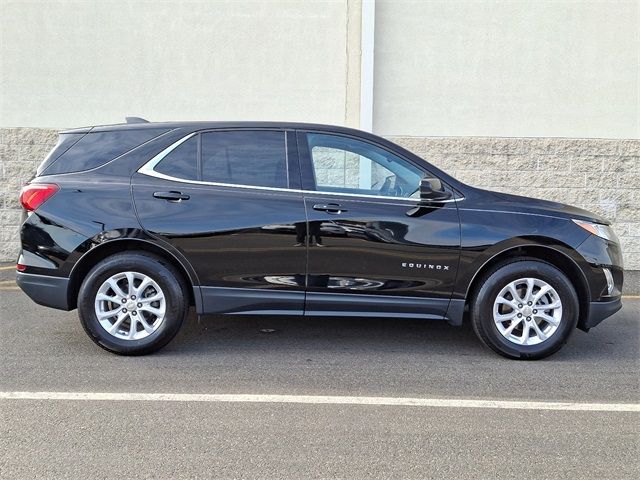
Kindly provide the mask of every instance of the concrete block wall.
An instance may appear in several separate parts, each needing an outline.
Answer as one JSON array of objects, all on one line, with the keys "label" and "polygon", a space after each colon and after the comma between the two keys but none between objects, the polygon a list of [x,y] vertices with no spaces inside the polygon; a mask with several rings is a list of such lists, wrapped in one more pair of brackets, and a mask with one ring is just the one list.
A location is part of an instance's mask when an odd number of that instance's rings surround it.
[{"label": "concrete block wall", "polygon": [[1,128],[0,133],[0,261],[15,261],[19,250],[19,225],[22,212],[18,199],[21,186],[32,177],[37,167],[56,143],[58,136],[56,130],[48,129],[22,128]]},{"label": "concrete block wall", "polygon": [[[640,140],[540,138],[456,137],[398,137],[390,139],[421,156],[461,180],[472,185],[504,192],[568,203],[600,213],[611,220],[622,243],[626,270],[640,270]],[[0,128],[0,261],[14,261],[19,248],[18,229],[21,213],[18,198],[19,187],[31,178],[37,167],[57,141],[57,130],[28,128]]]}]

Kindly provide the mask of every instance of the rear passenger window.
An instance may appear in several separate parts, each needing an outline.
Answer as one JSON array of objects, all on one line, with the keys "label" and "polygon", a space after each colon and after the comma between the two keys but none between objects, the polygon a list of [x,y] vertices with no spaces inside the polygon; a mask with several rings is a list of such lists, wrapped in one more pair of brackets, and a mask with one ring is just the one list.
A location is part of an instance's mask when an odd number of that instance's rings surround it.
[{"label": "rear passenger window", "polygon": [[154,169],[156,172],[176,178],[188,180],[198,180],[197,161],[197,141],[198,139],[197,134],[179,145],[166,156],[163,159]]},{"label": "rear passenger window", "polygon": [[226,132],[208,132],[201,135],[202,161],[202,180],[210,182],[281,188],[288,188],[285,137],[284,132],[268,131],[228,131]]}]

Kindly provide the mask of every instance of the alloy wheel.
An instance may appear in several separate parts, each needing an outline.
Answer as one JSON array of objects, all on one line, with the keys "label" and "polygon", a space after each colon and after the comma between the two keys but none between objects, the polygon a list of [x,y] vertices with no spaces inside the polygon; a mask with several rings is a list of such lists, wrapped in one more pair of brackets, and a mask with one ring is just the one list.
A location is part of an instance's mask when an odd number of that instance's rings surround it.
[{"label": "alloy wheel", "polygon": [[95,313],[100,324],[109,334],[117,338],[127,340],[139,340],[147,337],[155,332],[164,321],[166,308],[166,300],[161,288],[152,278],[142,273],[129,271],[118,273],[107,279],[98,289],[95,299]]},{"label": "alloy wheel", "polygon": [[494,302],[493,309],[493,318],[496,326],[501,335],[512,343],[520,345],[535,345],[544,342],[557,331],[562,319],[562,302],[558,293],[551,285],[541,279],[528,277],[515,280],[506,285],[500,292]]}]

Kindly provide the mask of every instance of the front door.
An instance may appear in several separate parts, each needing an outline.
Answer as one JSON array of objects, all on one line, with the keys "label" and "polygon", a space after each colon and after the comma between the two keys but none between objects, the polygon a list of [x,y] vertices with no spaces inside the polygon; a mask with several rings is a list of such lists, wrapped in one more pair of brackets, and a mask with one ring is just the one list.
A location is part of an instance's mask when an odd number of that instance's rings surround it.
[{"label": "front door", "polygon": [[459,260],[460,240],[459,218],[455,202],[443,203],[410,215],[417,203],[419,182],[422,177],[429,174],[426,169],[380,146],[348,136],[318,132],[298,132],[298,139],[303,180],[304,199],[308,220],[307,228],[298,238],[308,244],[308,268],[306,313],[313,315],[330,315],[340,313],[368,314],[374,316],[399,316],[443,319],[449,305]]},{"label": "front door", "polygon": [[[180,251],[192,265],[199,279],[203,313],[237,313],[246,312],[269,313],[303,313],[306,260],[305,247],[296,246],[297,233],[306,222],[297,163],[293,164],[293,175],[288,160],[295,159],[295,133],[278,130],[217,130],[192,134],[145,165],[132,179],[133,196],[141,224],[146,231]],[[293,149],[293,155],[287,155],[287,147]]]}]

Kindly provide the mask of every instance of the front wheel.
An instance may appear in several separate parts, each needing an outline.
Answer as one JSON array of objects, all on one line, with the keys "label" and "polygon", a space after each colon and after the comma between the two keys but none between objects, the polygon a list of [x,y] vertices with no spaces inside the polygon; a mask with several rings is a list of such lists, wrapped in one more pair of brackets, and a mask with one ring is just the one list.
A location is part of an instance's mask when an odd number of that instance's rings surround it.
[{"label": "front wheel", "polygon": [[471,301],[471,321],[476,334],[489,348],[506,357],[521,359],[538,359],[546,357],[556,352],[567,342],[570,335],[576,327],[578,319],[578,303],[575,289],[564,273],[552,265],[545,262],[534,260],[516,260],[494,268],[480,279],[479,287]]},{"label": "front wheel", "polygon": [[180,277],[173,267],[159,258],[143,252],[127,252],[108,257],[96,265],[87,275],[80,288],[78,300],[78,309],[81,322],[86,332],[94,342],[106,350],[123,355],[140,355],[150,353],[163,347],[176,335],[181,326],[188,311],[188,295]]}]

